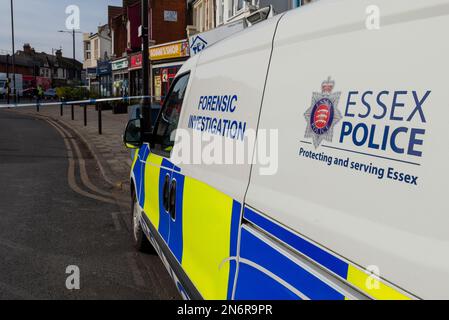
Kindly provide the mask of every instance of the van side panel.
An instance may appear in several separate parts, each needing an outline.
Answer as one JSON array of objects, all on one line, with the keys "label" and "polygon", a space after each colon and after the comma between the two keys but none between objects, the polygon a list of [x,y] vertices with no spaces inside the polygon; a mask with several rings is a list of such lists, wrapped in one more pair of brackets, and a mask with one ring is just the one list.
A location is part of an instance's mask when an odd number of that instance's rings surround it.
[{"label": "van side panel", "polygon": [[[279,134],[278,152],[279,170],[275,175],[265,176],[260,174],[260,164],[253,167],[246,204],[289,231],[332,254],[349,265],[347,282],[374,298],[384,297],[397,298],[383,284],[405,296],[413,298],[445,299],[449,298],[449,222],[447,194],[449,177],[448,108],[449,41],[445,41],[449,27],[449,2],[444,0],[413,1],[401,0],[378,0],[374,8],[371,0],[343,0],[339,1],[321,1],[287,13],[279,22],[261,114],[260,129],[276,129]],[[382,284],[373,291],[366,279],[365,269],[379,276]],[[380,12],[380,28],[373,27],[372,19]]]},{"label": "van side panel", "polygon": [[[243,146],[248,152],[242,162],[237,162],[236,154],[220,154],[207,148],[195,149],[195,143],[187,147],[181,143],[175,143],[172,155],[172,161],[180,167],[186,175],[201,181],[217,189],[236,200],[242,203],[249,180],[251,165],[252,149],[255,142],[247,137],[254,137],[257,128],[263,93],[272,47],[272,43],[277,23],[280,17],[275,17],[266,23],[255,26],[211,46],[195,57],[198,61],[191,75],[191,83],[189,92],[185,99],[185,105],[181,113],[178,131],[188,134],[191,141],[200,136],[218,145],[228,143],[235,145],[235,150]],[[180,153],[184,156],[189,153],[188,159],[182,158],[176,158]],[[186,139],[178,133],[175,141]],[[203,147],[210,144],[203,143]],[[218,154],[217,158],[212,156]]]},{"label": "van side panel", "polygon": [[[194,57],[197,62],[191,69],[190,84],[185,99],[170,161],[180,168],[180,173],[185,177],[182,198],[182,241],[183,245],[182,267],[202,296],[207,299],[232,299],[237,266],[239,225],[241,220],[243,199],[249,182],[252,152],[247,153],[243,163],[237,163],[236,156],[231,154],[231,163],[225,164],[230,154],[219,153],[222,150],[207,150],[206,144],[211,145],[211,141],[221,144],[229,143],[236,148],[244,147],[252,151],[255,140],[246,137],[255,137],[274,34],[278,17],[213,45]],[[202,149],[195,149],[195,139],[204,138]],[[187,141],[194,142],[188,146],[182,143]],[[183,67],[180,72],[187,71],[187,67]],[[186,159],[181,156],[191,155]],[[219,155],[218,159],[212,155]]]}]

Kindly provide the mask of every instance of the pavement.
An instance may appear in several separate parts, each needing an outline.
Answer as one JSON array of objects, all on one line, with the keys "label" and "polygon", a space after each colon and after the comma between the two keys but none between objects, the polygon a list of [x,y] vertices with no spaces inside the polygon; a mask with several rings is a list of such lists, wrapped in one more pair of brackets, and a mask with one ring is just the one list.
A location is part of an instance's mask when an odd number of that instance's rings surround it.
[{"label": "pavement", "polygon": [[[129,152],[121,146],[121,133],[127,121],[127,115],[114,115],[109,111],[104,111],[104,136],[97,136],[95,110],[88,109],[88,126],[84,129],[80,107],[75,114],[77,120],[71,122],[69,106],[63,117],[59,117],[59,108],[52,107],[37,113],[32,109],[14,109],[0,110],[0,174],[2,185],[0,196],[0,285],[0,299],[179,299],[179,295],[168,273],[157,255],[142,254],[135,251],[132,245],[129,194],[125,184],[129,174]],[[80,290],[69,290],[66,285],[68,266],[76,266],[80,272]]]}]

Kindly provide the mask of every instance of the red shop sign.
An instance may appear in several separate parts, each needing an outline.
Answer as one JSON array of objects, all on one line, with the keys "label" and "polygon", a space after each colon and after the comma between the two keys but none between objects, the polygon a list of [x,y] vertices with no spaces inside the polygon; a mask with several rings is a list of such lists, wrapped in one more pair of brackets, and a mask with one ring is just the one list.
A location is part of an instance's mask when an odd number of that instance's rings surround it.
[{"label": "red shop sign", "polygon": [[134,69],[141,68],[142,66],[142,54],[138,54],[130,57],[130,69]]}]

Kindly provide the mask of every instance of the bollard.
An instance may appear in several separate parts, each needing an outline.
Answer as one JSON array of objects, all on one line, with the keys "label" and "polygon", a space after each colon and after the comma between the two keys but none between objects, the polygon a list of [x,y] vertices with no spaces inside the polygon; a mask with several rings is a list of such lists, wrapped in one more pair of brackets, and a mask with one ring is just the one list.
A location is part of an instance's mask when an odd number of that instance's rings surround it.
[{"label": "bollard", "polygon": [[98,131],[99,135],[102,135],[102,103],[100,103],[97,105],[98,115]]},{"label": "bollard", "polygon": [[74,106],[75,105],[71,104],[71,120],[74,120]]},{"label": "bollard", "polygon": [[84,115],[84,126],[87,126],[87,104],[85,104],[83,105],[84,111],[83,109]]},{"label": "bollard", "polygon": [[60,116],[63,116],[63,103],[61,103],[60,106]]},{"label": "bollard", "polygon": [[38,97],[36,100],[36,111],[39,112],[40,112],[40,102]]}]

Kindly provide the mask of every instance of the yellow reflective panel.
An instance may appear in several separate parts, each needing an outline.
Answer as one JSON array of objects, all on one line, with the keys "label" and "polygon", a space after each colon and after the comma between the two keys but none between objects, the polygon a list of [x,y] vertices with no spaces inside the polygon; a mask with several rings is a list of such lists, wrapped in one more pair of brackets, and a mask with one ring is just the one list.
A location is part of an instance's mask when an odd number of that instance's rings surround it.
[{"label": "yellow reflective panel", "polygon": [[128,143],[125,143],[126,148],[131,149],[133,149],[136,150],[140,148],[136,146]]},{"label": "yellow reflective panel", "polygon": [[160,212],[159,211],[159,188],[160,168],[163,158],[159,156],[155,155],[151,153],[148,158],[145,168],[145,180],[144,178],[145,186],[144,184],[145,192],[144,211],[147,216],[157,231],[159,227]]},{"label": "yellow reflective panel", "polygon": [[347,280],[356,287],[358,288],[372,297],[379,300],[410,300],[410,298],[406,296],[401,293],[378,280],[374,277],[355,267],[349,265]]},{"label": "yellow reflective panel", "polygon": [[134,156],[131,168],[132,168],[133,171],[134,169],[134,167],[138,159],[139,149],[137,149],[136,151],[135,149]]},{"label": "yellow reflective panel", "polygon": [[227,296],[229,273],[229,262],[223,263],[230,255],[230,237],[233,199],[205,184],[186,176],[184,184],[183,209],[183,253],[182,266],[192,281],[205,299],[212,300],[225,300]]}]

